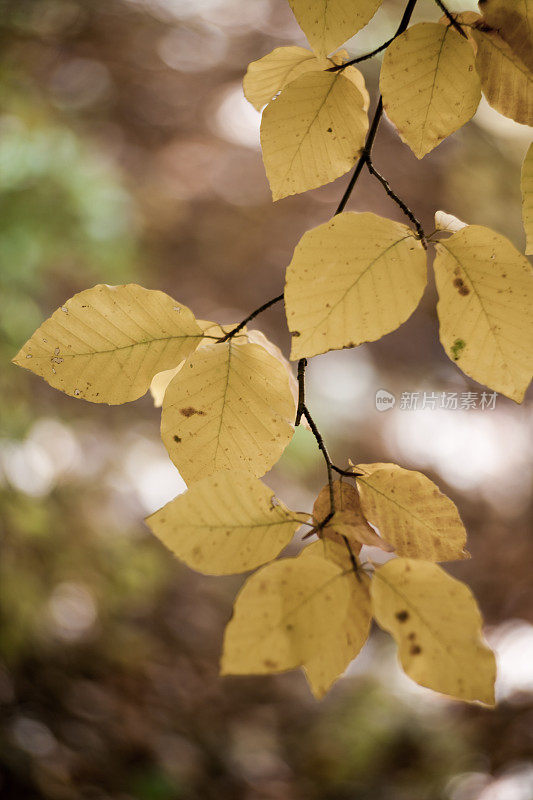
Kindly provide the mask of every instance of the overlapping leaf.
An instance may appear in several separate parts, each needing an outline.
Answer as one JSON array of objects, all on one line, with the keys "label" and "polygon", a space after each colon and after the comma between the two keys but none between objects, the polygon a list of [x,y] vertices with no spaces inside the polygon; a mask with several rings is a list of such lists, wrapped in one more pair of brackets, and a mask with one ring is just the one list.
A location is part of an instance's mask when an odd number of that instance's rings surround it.
[{"label": "overlapping leaf", "polygon": [[330,620],[330,627],[324,631],[323,646],[307,659],[303,666],[307,680],[315,697],[322,698],[360,652],[368,637],[372,616],[370,597],[370,580],[364,572],[359,571],[358,576],[354,575],[348,552],[344,544],[335,542],[328,538],[310,545],[302,552],[302,558],[310,557],[320,557],[334,561],[344,572],[340,579],[348,590],[348,601],[343,614],[340,610],[334,619]]},{"label": "overlapping leaf", "polygon": [[312,689],[317,696],[322,696],[359,650],[367,636],[370,622],[368,583],[364,575],[361,582],[356,579],[353,572],[335,561],[324,558],[321,542],[308,548],[298,557],[279,560],[262,568],[247,580],[236,599],[233,616],[225,631],[221,670],[223,674],[267,674],[304,666]]},{"label": "overlapping leaf", "polygon": [[[344,546],[343,537],[348,541],[354,554],[358,554],[363,544],[378,547],[386,551],[392,551],[392,547],[380,537],[368,523],[363,514],[357,492],[353,486],[345,481],[338,481],[333,482],[335,512],[333,516],[323,528],[319,530],[319,536]],[[328,483],[321,491],[315,501],[313,509],[313,520],[316,526],[320,525],[330,512],[331,508],[329,485]]]},{"label": "overlapping leaf", "polygon": [[514,52],[526,65],[529,69],[533,71],[533,0],[480,0],[479,7],[487,24],[499,33],[502,38],[506,41]]},{"label": "overlapping leaf", "polygon": [[305,233],[297,246],[286,274],[285,300],[288,325],[293,337],[291,359],[310,356],[375,340],[395,329],[411,315],[420,300],[426,284],[426,258],[422,244],[407,226],[372,214],[346,212]]},{"label": "overlapping leaf", "polygon": [[533,73],[499,33],[486,25],[480,17],[470,23],[470,34],[476,45],[476,68],[481,80],[482,89],[490,105],[502,114],[524,124],[533,125]]},{"label": "overlapping leaf", "polygon": [[162,292],[148,290],[134,284],[118,286],[98,285],[75,295],[42,324],[13,360],[16,365],[22,366],[41,376],[52,386],[72,396],[95,402],[118,404],[134,400],[146,393],[154,374],[173,367],[190,354],[200,342],[203,333],[190,310]]},{"label": "overlapping leaf", "polygon": [[529,148],[523,163],[521,179],[522,197],[523,204],[522,209],[523,222],[526,235],[526,248],[525,252],[528,254],[533,254],[533,143]]},{"label": "overlapping leaf", "polygon": [[290,5],[299,24],[311,45],[318,56],[325,56],[334,51],[368,23],[377,10],[383,0],[289,0]]},{"label": "overlapping leaf", "polygon": [[397,38],[386,50],[381,72],[380,83],[385,111],[398,130],[402,140],[408,144],[418,158],[422,158],[445,138],[466,123],[475,113],[481,97],[480,80],[474,68],[475,56],[468,40],[460,36],[453,28],[435,23],[422,23],[415,25]]},{"label": "overlapping leaf", "polygon": [[194,569],[207,574],[230,574],[250,570],[275,558],[290,541],[296,531],[309,516],[292,512],[279,502],[273,503],[274,494],[269,488],[248,473],[231,471],[218,473],[195,483],[188,491],[174,499],[146,520],[151,530],[177,557]]},{"label": "overlapping leaf", "polygon": [[434,561],[444,561],[462,559],[468,556],[464,549],[466,541],[466,533],[455,505],[422,473],[404,469],[394,464],[364,464],[356,466],[355,471],[365,473],[356,479],[359,491],[362,510],[367,520],[378,529],[385,540],[393,546],[398,555]]},{"label": "overlapping leaf", "polygon": [[360,89],[362,79],[360,73],[352,67],[341,72],[311,71],[292,81],[274,101],[269,104],[263,113],[261,128],[261,142],[265,167],[274,200],[315,188],[331,181],[348,171],[358,158],[368,129],[367,99]]},{"label": "overlapping leaf", "polygon": [[420,685],[466,701],[478,701],[490,705],[494,705],[494,686],[496,670],[494,655],[481,638],[481,617],[476,603],[470,591],[465,585],[449,576],[437,564],[401,558],[392,560],[376,570],[371,589],[374,616],[380,625],[393,635],[399,646],[399,658],[405,672]]},{"label": "overlapping leaf", "polygon": [[532,270],[527,258],[520,254],[506,238],[482,226],[468,226],[437,245],[437,255],[434,264],[439,300],[437,307],[440,325],[440,340],[447,354],[467,375],[518,402],[522,400],[533,374],[533,289]]},{"label": "overlapping leaf", "polygon": [[258,344],[230,340],[224,343],[215,343],[199,349],[172,380],[164,395],[161,425],[161,435],[171,458],[188,484],[222,470],[244,470],[256,476],[263,475],[279,458],[292,437],[296,404],[292,393],[287,370],[283,363]]},{"label": "overlapping leaf", "polygon": [[317,58],[314,53],[305,48],[294,46],[277,48],[259,60],[250,63],[243,81],[243,87],[244,93],[249,102],[259,111],[267,104],[289,83],[305,73],[324,69],[333,66],[333,62],[324,58]]}]

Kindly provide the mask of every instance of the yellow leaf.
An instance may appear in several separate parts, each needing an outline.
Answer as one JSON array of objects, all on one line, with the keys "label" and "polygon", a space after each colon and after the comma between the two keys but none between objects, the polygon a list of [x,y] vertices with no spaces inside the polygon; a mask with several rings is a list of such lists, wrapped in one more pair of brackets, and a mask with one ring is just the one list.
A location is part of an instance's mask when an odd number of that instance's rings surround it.
[{"label": "yellow leaf", "polygon": [[[154,402],[156,408],[162,407],[164,395],[168,386],[173,378],[182,368],[185,363],[185,358],[179,364],[171,369],[163,371],[155,375],[152,380],[150,386],[150,392]],[[201,320],[196,320],[203,333],[203,336],[197,348],[201,348],[207,346],[213,343],[214,339],[222,337],[238,324],[221,326],[213,322]],[[235,336],[235,339],[250,341],[246,327]]]},{"label": "yellow leaf", "polygon": [[200,481],[145,520],[151,530],[178,558],[197,571],[207,574],[230,574],[250,570],[275,558],[290,541],[297,530],[309,515],[291,512],[281,503],[273,504],[274,494],[270,489],[251,475],[241,472],[221,472]]},{"label": "yellow leaf", "polygon": [[379,7],[382,0],[289,0],[290,5],[297,20],[308,40],[318,56],[325,56],[329,54],[349,39],[369,22]]},{"label": "yellow leaf", "polygon": [[455,504],[438,490],[435,484],[419,472],[404,469],[394,464],[381,464],[373,465],[364,464],[355,466],[357,471],[365,474],[357,479],[362,510],[367,520],[379,530],[384,539],[392,545],[398,555],[434,561],[447,561],[469,557],[464,548],[466,541],[466,533]]},{"label": "yellow leaf", "polygon": [[533,375],[533,284],[531,267],[526,257],[519,253],[506,238],[484,227],[468,226],[436,246],[437,252],[434,266],[439,299],[437,310],[440,323],[440,340],[447,354],[467,375],[520,403]]},{"label": "yellow leaf", "polygon": [[42,324],[13,360],[15,364],[22,366],[41,376],[52,386],[72,396],[94,402],[120,404],[140,398],[148,389],[153,376],[160,371],[172,368],[191,353],[201,341],[202,332],[190,310],[162,292],[148,290],[134,284],[111,286],[101,284],[75,295]]},{"label": "yellow leaf", "polygon": [[[360,552],[362,544],[379,547],[387,552],[393,550],[370,526],[364,517],[361,508],[358,494],[354,486],[344,481],[335,481],[333,485],[334,491],[335,513],[325,526],[317,534],[322,538],[326,538],[336,542],[345,547],[342,537],[344,536],[348,541],[355,555]],[[313,509],[313,521],[316,526],[320,525],[329,513],[331,508],[330,500],[329,485],[325,484],[315,501]]]},{"label": "yellow leaf", "polygon": [[260,345],[238,340],[231,340],[198,349],[171,382],[164,395],[161,425],[162,438],[172,460],[188,484],[223,470],[244,470],[258,477],[264,474],[278,460],[293,434],[296,405],[292,394],[287,370],[280,360],[270,354]]},{"label": "yellow leaf", "polygon": [[515,54],[533,71],[533,4],[532,0],[480,0],[479,7],[487,24],[498,32],[503,39],[507,42]]},{"label": "yellow leaf", "polygon": [[381,71],[380,84],[385,111],[398,130],[403,141],[407,143],[418,158],[422,158],[448,136],[467,122],[475,113],[481,97],[480,81],[474,67],[475,56],[469,42],[452,28],[436,23],[420,23],[410,28],[396,39],[386,50]]},{"label": "yellow leaf", "polygon": [[533,125],[533,73],[513,51],[509,45],[498,33],[489,28],[480,19],[472,25],[471,34],[477,47],[476,68],[481,80],[482,89],[490,105],[502,114],[520,123]]},{"label": "yellow leaf", "polygon": [[526,248],[525,252],[528,254],[533,254],[533,143],[529,148],[523,163],[521,179],[521,183],[523,204],[522,212],[524,228],[526,233]]},{"label": "yellow leaf", "polygon": [[319,59],[312,52],[305,48],[294,46],[277,48],[259,60],[250,63],[243,81],[243,88],[245,96],[252,105],[259,111],[267,104],[287,85],[301,75],[311,71],[323,70],[334,65],[327,59]]},{"label": "yellow leaf", "polygon": [[308,72],[290,83],[276,99],[267,106],[263,113],[261,128],[261,142],[265,167],[274,200],[321,186],[346,173],[356,162],[363,147],[368,126],[368,117],[365,109],[366,99],[358,87],[361,77],[354,68],[347,68],[343,74],[319,71]]},{"label": "yellow leaf", "polygon": [[322,698],[360,652],[368,637],[372,616],[370,596],[370,578],[360,570],[357,577],[354,575],[347,550],[344,543],[338,543],[331,540],[324,540],[312,544],[305,548],[300,557],[326,558],[333,561],[343,569],[344,574],[340,579],[348,588],[349,596],[344,615],[340,612],[324,632],[323,646],[310,656],[303,666],[307,680],[315,697]]},{"label": "yellow leaf", "polygon": [[366,639],[370,622],[368,583],[364,578],[359,582],[352,571],[325,557],[322,551],[312,545],[297,557],[279,560],[262,568],[247,580],[236,599],[233,616],[226,629],[221,666],[222,674],[265,674],[283,671],[301,666],[305,667],[311,687],[316,696],[322,696],[356,654]]},{"label": "yellow leaf", "polygon": [[463,583],[450,577],[436,564],[408,559],[393,559],[375,571],[371,589],[374,615],[380,626],[392,634],[399,646],[399,658],[404,671],[420,685],[466,701],[479,701],[488,705],[494,705],[494,686],[496,671],[494,655],[482,640],[481,631],[482,619],[475,600],[470,591]]},{"label": "yellow leaf", "polygon": [[294,359],[358,345],[367,341],[373,341],[394,330],[411,315],[421,298],[427,281],[425,252],[421,243],[407,226],[369,213],[346,212],[335,216],[332,220],[305,233],[297,246],[286,274],[285,300],[288,325],[293,337],[291,355]]}]

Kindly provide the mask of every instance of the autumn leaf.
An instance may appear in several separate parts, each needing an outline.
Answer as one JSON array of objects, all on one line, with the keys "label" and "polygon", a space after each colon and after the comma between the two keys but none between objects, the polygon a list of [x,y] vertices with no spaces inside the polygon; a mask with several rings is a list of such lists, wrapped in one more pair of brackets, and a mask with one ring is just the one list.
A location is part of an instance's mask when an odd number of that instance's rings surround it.
[{"label": "autumn leaf", "polygon": [[[336,542],[344,546],[343,537],[348,541],[355,555],[359,552],[363,544],[377,547],[390,552],[393,548],[379,536],[368,523],[364,516],[361,508],[358,494],[354,486],[344,481],[335,481],[333,485],[335,508],[335,513],[325,526],[318,531],[319,536]],[[316,526],[320,526],[331,510],[329,484],[325,484],[315,501],[313,509],[313,521]]]},{"label": "autumn leaf", "polygon": [[290,5],[297,20],[312,47],[318,56],[324,56],[328,55],[349,39],[369,22],[381,4],[382,0],[312,0],[289,0]]},{"label": "autumn leaf", "polygon": [[275,558],[290,541],[298,528],[308,519],[308,515],[289,511],[279,500],[274,504],[274,492],[247,472],[219,472],[201,480],[148,518],[146,522],[154,534],[181,560],[193,569],[208,574],[230,574],[250,570]]},{"label": "autumn leaf", "polygon": [[296,406],[285,365],[259,345],[231,339],[223,343],[214,343],[197,350],[171,382],[164,395],[161,425],[161,436],[170,456],[187,484],[222,470],[244,470],[258,477],[264,474],[278,460],[293,434]]},{"label": "autumn leaf", "polygon": [[434,561],[447,561],[469,557],[464,548],[466,541],[466,533],[455,504],[438,490],[436,485],[420,472],[404,469],[394,464],[359,464],[354,469],[364,474],[356,479],[363,513],[367,520],[378,529],[383,538],[393,547],[398,555]]},{"label": "autumn leaf", "polygon": [[494,655],[482,640],[481,633],[482,619],[476,603],[469,589],[459,581],[449,576],[437,564],[401,558],[391,560],[376,570],[371,587],[373,613],[381,627],[392,634],[398,644],[400,662],[407,675],[421,685],[465,701],[479,701],[488,705],[494,705],[494,687],[496,668]]},{"label": "autumn leaf", "polygon": [[487,27],[479,16],[471,25],[470,32],[477,48],[476,59],[476,68],[481,80],[482,89],[490,105],[502,114],[520,123],[533,125],[533,73],[498,32]]},{"label": "autumn leaf", "polygon": [[480,0],[479,7],[488,26],[497,31],[529,69],[533,71],[533,0]]},{"label": "autumn leaf", "polygon": [[323,646],[307,659],[303,667],[308,682],[315,697],[321,699],[357,656],[368,638],[372,616],[370,597],[370,578],[360,570],[358,576],[354,575],[349,555],[344,543],[335,542],[328,538],[310,545],[302,553],[302,558],[311,557],[325,558],[334,562],[343,570],[344,574],[340,579],[348,589],[349,597],[344,613],[340,610],[335,614],[335,620],[331,620],[329,628],[324,631]]},{"label": "autumn leaf", "polygon": [[274,200],[321,186],[344,174],[353,166],[363,148],[368,127],[367,99],[360,89],[362,79],[360,73],[352,67],[339,72],[312,71],[291,82],[264,110],[261,125],[261,142],[265,167]]},{"label": "autumn leaf", "polygon": [[475,113],[481,97],[480,80],[474,68],[475,56],[468,40],[462,37],[452,28],[436,23],[420,23],[410,28],[396,39],[386,50],[381,71],[380,84],[385,111],[398,130],[402,140],[408,144],[418,158],[422,158],[448,136],[467,122]]},{"label": "autumn leaf", "polygon": [[533,254],[533,143],[528,150],[522,166],[521,181],[522,197],[523,205],[522,209],[523,223],[526,235],[526,248],[525,252],[528,254]]},{"label": "autumn leaf", "polygon": [[345,212],[306,233],[297,245],[286,275],[285,301],[288,325],[292,335],[291,359],[296,359],[338,349],[356,346],[367,341],[373,341],[399,327],[414,311],[423,293],[427,279],[425,250],[413,231],[405,225],[368,213]]},{"label": "autumn leaf", "polygon": [[173,367],[189,355],[199,344],[203,333],[190,310],[162,292],[148,290],[134,284],[111,286],[101,284],[75,295],[42,324],[14,358],[13,363],[26,368],[45,379],[50,385],[72,396],[98,403],[119,404],[134,400],[146,393],[154,374]]},{"label": "autumn leaf", "polygon": [[232,618],[226,628],[221,665],[222,674],[268,674],[303,666],[315,694],[320,697],[344,670],[366,639],[370,622],[370,615],[367,578],[360,583],[352,572],[334,561],[324,557],[320,541],[317,549],[306,548],[298,557],[279,560],[262,568],[247,580],[237,597]]},{"label": "autumn leaf", "polygon": [[531,266],[528,261],[505,237],[481,226],[468,226],[436,245],[437,252],[434,267],[439,298],[437,309],[440,325],[440,340],[447,354],[468,376],[520,403],[533,376],[533,286]]},{"label": "autumn leaf", "polygon": [[305,48],[294,46],[276,48],[270,53],[258,60],[250,63],[243,81],[243,91],[248,101],[259,111],[267,104],[287,85],[301,75],[309,72],[326,69],[333,66],[333,62],[325,58],[317,58],[314,53]]}]

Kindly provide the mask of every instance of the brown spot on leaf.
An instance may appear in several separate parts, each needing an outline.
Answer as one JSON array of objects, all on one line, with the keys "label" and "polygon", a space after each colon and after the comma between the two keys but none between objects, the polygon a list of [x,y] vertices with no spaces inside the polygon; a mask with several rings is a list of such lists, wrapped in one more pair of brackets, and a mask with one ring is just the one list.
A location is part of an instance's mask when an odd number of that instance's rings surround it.
[{"label": "brown spot on leaf", "polygon": [[405,622],[409,618],[409,614],[407,610],[403,610],[396,613],[396,618],[397,618],[399,622]]},{"label": "brown spot on leaf", "polygon": [[265,659],[263,663],[264,663],[264,666],[270,669],[276,669],[278,666],[277,662],[275,662],[269,659]]},{"label": "brown spot on leaf", "polygon": [[419,645],[413,644],[410,649],[410,651],[409,651],[411,655],[417,655],[421,653],[422,651],[421,647]]},{"label": "brown spot on leaf", "polygon": [[181,438],[177,435],[174,435],[173,438],[174,442],[179,443],[181,442]]},{"label": "brown spot on leaf", "polygon": [[180,409],[180,413],[187,418],[192,416],[196,414],[198,415],[205,416],[205,412],[201,410],[198,410],[192,407],[187,407]]}]

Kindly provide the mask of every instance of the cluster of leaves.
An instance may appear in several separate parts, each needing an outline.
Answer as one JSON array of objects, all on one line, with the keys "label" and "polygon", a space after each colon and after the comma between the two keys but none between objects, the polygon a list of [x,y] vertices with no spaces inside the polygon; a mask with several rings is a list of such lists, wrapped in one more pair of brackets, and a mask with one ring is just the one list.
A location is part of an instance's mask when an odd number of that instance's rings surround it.
[{"label": "cluster of leaves", "polygon": [[[333,464],[305,401],[305,359],[320,353],[373,341],[398,327],[411,315],[425,290],[427,244],[434,244],[441,340],[448,355],[469,375],[520,403],[533,374],[533,286],[529,261],[501,235],[438,211],[435,232],[427,238],[420,223],[372,164],[371,149],[384,108],[414,153],[420,158],[474,115],[482,87],[493,106],[521,121],[531,122],[530,50],[522,47],[523,17],[509,14],[505,0],[486,0],[483,18],[467,13],[407,28],[417,0],[409,0],[395,38],[365,56],[349,61],[343,52],[327,57],[369,21],[380,3],[375,0],[359,2],[291,0],[291,5],[313,48],[282,47],[249,66],[244,82],[245,95],[263,114],[261,137],[263,156],[274,199],[320,186],[356,167],[334,219],[304,234],[287,269],[285,292],[233,327],[195,319],[191,311],[164,293],[130,285],[114,287],[99,285],[74,296],[44,322],[13,360],[71,396],[114,405],[135,400],[150,388],[156,405],[162,406],[161,436],[170,456],[190,488],[147,520],[152,531],[187,565],[207,574],[230,574],[261,568],[244,583],[225,635],[222,672],[264,674],[302,666],[315,696],[322,697],[364,645],[372,617],[397,640],[402,667],[419,684],[469,701],[494,702],[495,657],[482,641],[480,613],[468,588],[445,573],[437,562],[465,558],[466,534],[455,505],[426,477],[393,464],[362,464],[342,470]],[[310,514],[288,510],[259,479],[277,462],[301,421],[308,424],[325,459],[328,479]],[[343,212],[346,201],[365,165],[405,213],[413,228],[369,213]],[[259,332],[247,330],[245,323],[283,297],[292,341],[291,359],[299,359],[297,383],[282,353]],[[368,118],[369,99],[364,80],[354,63],[385,49],[380,96],[372,123]],[[531,249],[533,162],[531,149],[523,169],[524,217]],[[275,560],[303,524],[319,537],[294,558]],[[377,546],[397,556],[378,568],[360,558],[362,546]],[[346,480],[333,481],[333,470]]]}]

